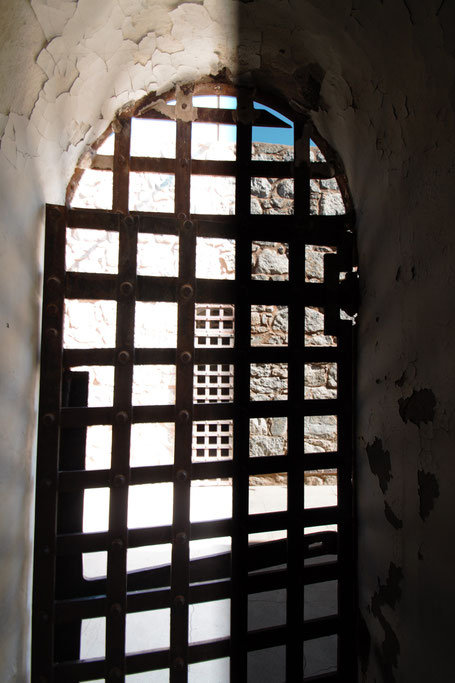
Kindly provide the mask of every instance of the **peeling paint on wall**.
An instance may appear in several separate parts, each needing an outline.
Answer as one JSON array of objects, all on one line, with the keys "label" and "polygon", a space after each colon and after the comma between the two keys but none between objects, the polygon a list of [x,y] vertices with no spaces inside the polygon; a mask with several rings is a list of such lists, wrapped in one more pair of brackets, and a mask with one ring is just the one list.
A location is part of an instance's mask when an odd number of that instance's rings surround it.
[{"label": "peeling paint on wall", "polygon": [[385,634],[384,640],[381,647],[375,646],[375,653],[379,662],[384,678],[384,682],[391,683],[395,683],[396,679],[393,672],[393,668],[397,668],[398,662],[398,657],[400,653],[400,645],[396,635],[389,623],[381,613],[377,615]]},{"label": "peeling paint on wall", "polygon": [[395,381],[395,385],[400,388],[409,386],[411,382],[415,380],[416,374],[416,361],[414,360],[408,364],[406,368],[403,372],[401,376]]},{"label": "peeling paint on wall", "polygon": [[402,520],[397,517],[388,503],[384,500],[384,507],[385,505],[384,513],[387,520],[396,530],[400,530],[403,526]]},{"label": "peeling paint on wall", "polygon": [[374,444],[367,444],[366,449],[371,470],[378,478],[380,487],[383,493],[385,493],[387,489],[389,481],[392,480],[390,455],[388,451],[384,450],[381,439],[375,438]]},{"label": "peeling paint on wall", "polygon": [[402,568],[397,566],[392,562],[390,561],[387,580],[385,584],[381,584],[378,577],[378,589],[373,595],[371,603],[372,613],[377,616],[382,606],[388,605],[394,609],[401,596],[401,589],[400,584],[403,579],[403,573]]},{"label": "peeling paint on wall", "polygon": [[359,613],[358,622],[358,650],[361,669],[363,676],[366,676],[368,668],[371,646],[371,637],[366,622],[361,613]]},{"label": "peeling paint on wall", "polygon": [[418,484],[419,506],[419,514],[423,521],[425,521],[434,507],[435,499],[438,498],[440,493],[438,481],[433,473],[420,470],[418,472]]},{"label": "peeling paint on wall", "polygon": [[381,584],[378,577],[378,588],[373,595],[371,601],[371,612],[378,620],[384,631],[384,639],[380,647],[375,645],[374,650],[384,678],[387,683],[395,683],[396,680],[393,669],[396,669],[398,665],[398,657],[400,653],[400,643],[392,627],[389,622],[385,617],[382,610],[383,606],[389,606],[394,610],[401,597],[401,583],[404,577],[401,567],[397,567],[392,561],[389,565],[388,577],[385,584]]},{"label": "peeling paint on wall", "polygon": [[406,424],[409,421],[413,423],[419,427],[423,423],[433,422],[434,418],[434,410],[437,402],[434,394],[431,389],[422,389],[417,391],[413,391],[412,395],[406,399],[400,398],[398,402],[399,406],[399,412],[402,419]]}]

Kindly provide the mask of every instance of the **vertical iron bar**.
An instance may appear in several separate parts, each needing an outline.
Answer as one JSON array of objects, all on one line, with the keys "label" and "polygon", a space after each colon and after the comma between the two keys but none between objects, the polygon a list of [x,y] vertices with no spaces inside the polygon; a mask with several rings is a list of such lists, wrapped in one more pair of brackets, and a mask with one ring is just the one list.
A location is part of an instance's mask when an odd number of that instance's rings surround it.
[{"label": "vertical iron bar", "polygon": [[[81,595],[84,581],[83,576],[82,553],[76,555],[56,556],[55,599],[63,599]],[[61,430],[59,454],[59,472],[85,469],[86,436],[87,427],[79,427]],[[60,492],[58,497],[57,534],[82,532],[83,520],[84,489],[79,489],[74,491]],[[54,652],[54,661],[76,661],[80,655],[81,619],[60,624],[55,633]],[[63,376],[62,399],[62,406],[87,406],[88,396],[89,373],[66,371]]]},{"label": "vertical iron bar", "polygon": [[309,214],[309,135],[308,126],[296,121],[294,131],[294,217],[289,250],[289,276],[291,291],[289,306],[289,322],[288,337],[289,341],[288,396],[290,408],[288,419],[288,535],[287,544],[288,578],[286,602],[287,617],[286,680],[300,682],[303,678],[304,585],[303,577],[304,491],[304,479],[302,475],[301,463],[304,456],[304,433],[303,420],[305,345],[304,317],[305,313],[305,230],[308,226]]},{"label": "vertical iron bar", "polygon": [[119,219],[119,253],[117,289],[116,354],[114,376],[114,422],[112,430],[112,455],[110,476],[109,537],[107,574],[106,657],[106,670],[108,678],[124,680],[125,672],[125,645],[127,573],[126,569],[128,537],[127,519],[128,511],[129,464],[132,403],[132,389],[134,362],[134,332],[137,238],[137,227],[133,218],[127,215],[128,211],[128,178],[131,122],[125,119],[115,137],[113,196],[113,209],[126,216]]},{"label": "vertical iron bar", "polygon": [[238,94],[237,153],[237,165],[235,202],[236,226],[235,271],[236,288],[235,301],[234,390],[233,485],[232,577],[231,610],[231,667],[230,680],[234,683],[244,683],[247,679],[248,584],[247,554],[248,550],[248,533],[249,479],[248,475],[249,435],[250,365],[249,361],[251,324],[251,307],[249,293],[251,278],[251,239],[245,227],[250,216],[251,186],[251,156],[252,134],[251,117],[253,104],[250,92],[240,90]]},{"label": "vertical iron bar", "polygon": [[[177,218],[179,237],[178,325],[177,332],[176,387],[176,415],[173,481],[174,485],[171,578],[170,683],[186,683],[188,675],[188,619],[190,511],[192,432],[194,330],[195,250],[196,244],[195,227],[190,218],[191,142],[191,121],[177,118],[175,192],[175,211]],[[177,94],[176,110],[178,118],[192,110],[192,92],[185,93],[180,90]]]},{"label": "vertical iron bar", "polygon": [[112,204],[113,210],[126,215],[129,209],[129,188],[130,154],[131,122],[129,118],[121,119],[117,122],[118,129],[115,135],[113,178],[113,202]]},{"label": "vertical iron bar", "polygon": [[53,647],[56,527],[58,462],[60,431],[59,427],[61,404],[62,360],[64,302],[66,220],[64,207],[46,206],[46,219],[41,364],[41,378],[36,486],[35,534],[34,565],[32,671],[36,680],[53,681]]}]

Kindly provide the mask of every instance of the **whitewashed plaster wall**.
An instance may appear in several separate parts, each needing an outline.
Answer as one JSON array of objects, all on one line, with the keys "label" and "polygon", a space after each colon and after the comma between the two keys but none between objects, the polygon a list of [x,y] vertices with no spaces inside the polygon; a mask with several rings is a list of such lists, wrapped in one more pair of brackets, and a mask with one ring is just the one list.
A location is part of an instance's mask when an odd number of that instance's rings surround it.
[{"label": "whitewashed plaster wall", "polygon": [[261,85],[309,113],[343,159],[357,211],[362,291],[359,343],[358,448],[359,579],[361,623],[361,680],[396,682],[449,680],[453,672],[451,662],[455,556],[451,525],[455,495],[453,384],[454,380],[454,241],[453,220],[455,68],[455,4],[449,0],[242,0],[78,0],[1,0],[0,81],[0,198],[1,385],[0,535],[3,562],[0,574],[0,661],[3,681],[28,681],[32,495],[44,201],[61,202],[78,157],[101,133],[120,106],[153,90],[164,92],[172,85],[227,69],[227,75]]}]

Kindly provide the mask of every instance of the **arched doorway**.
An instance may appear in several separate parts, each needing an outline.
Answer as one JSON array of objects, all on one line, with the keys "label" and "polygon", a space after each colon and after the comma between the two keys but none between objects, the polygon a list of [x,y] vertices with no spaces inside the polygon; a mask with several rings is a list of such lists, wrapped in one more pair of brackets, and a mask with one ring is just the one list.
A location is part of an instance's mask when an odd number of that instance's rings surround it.
[{"label": "arched doorway", "polygon": [[[34,675],[57,681],[138,680],[337,680],[352,674],[353,556],[352,453],[352,379],[354,251],[353,215],[340,162],[307,120],[298,119],[288,107],[220,83],[203,83],[157,97],[148,97],[121,112],[95,150],[84,158],[68,189],[68,207],[47,207],[47,218],[34,598]],[[95,202],[87,207],[88,188],[97,187]],[[112,246],[99,254],[100,243]]]}]

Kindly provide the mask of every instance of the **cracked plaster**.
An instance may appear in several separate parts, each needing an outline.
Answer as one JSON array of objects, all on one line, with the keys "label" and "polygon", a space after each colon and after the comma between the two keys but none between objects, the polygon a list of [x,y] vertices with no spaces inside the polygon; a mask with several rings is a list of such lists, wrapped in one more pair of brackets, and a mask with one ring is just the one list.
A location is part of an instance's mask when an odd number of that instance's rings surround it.
[{"label": "cracked plaster", "polygon": [[[48,186],[47,201],[62,201],[62,191],[84,146],[94,141],[107,126],[119,107],[152,91],[164,92],[177,83],[196,80],[207,73],[215,73],[224,65],[234,66],[229,31],[235,27],[236,16],[235,3],[207,2],[207,8],[201,3],[173,3],[163,0],[151,7],[142,2],[116,2],[105,0],[94,5],[87,0],[77,2],[41,2],[37,0],[31,4],[37,20],[35,28],[42,44],[44,35],[48,40],[36,57],[36,67],[40,69],[41,80],[34,96],[34,106],[30,116],[30,126],[34,126],[31,144],[37,148],[36,131],[40,134],[45,144],[40,147],[39,164],[43,177],[49,177],[49,169],[58,162],[61,167],[61,150],[66,151],[61,187]],[[4,130],[4,148],[0,153],[12,164],[23,170],[21,155],[28,153],[23,144],[19,145],[16,135],[5,118],[0,123]]]}]

